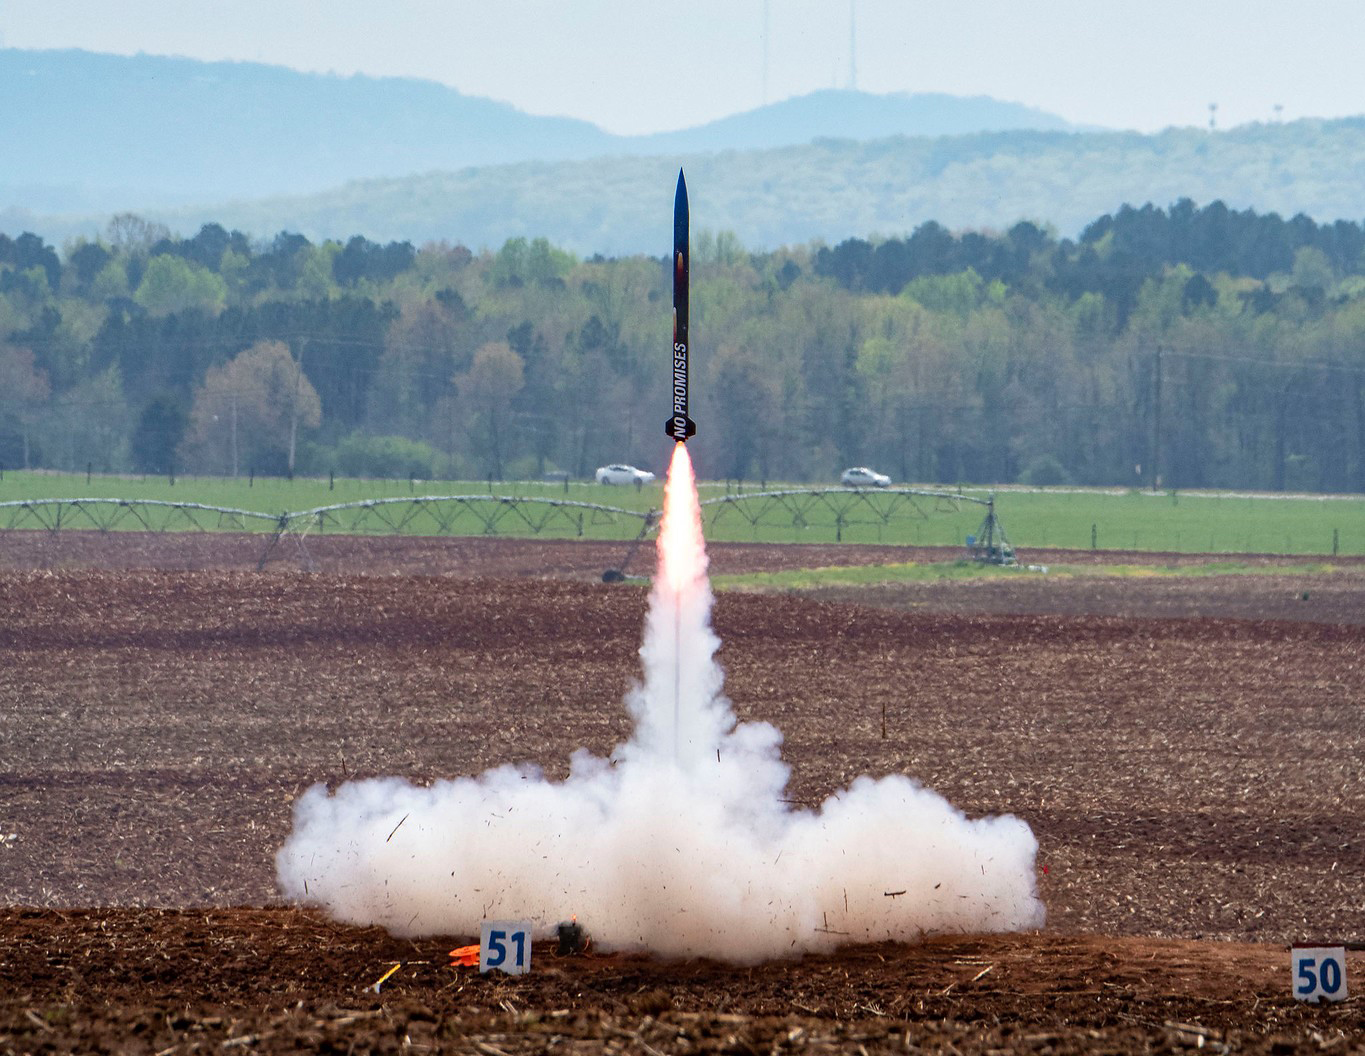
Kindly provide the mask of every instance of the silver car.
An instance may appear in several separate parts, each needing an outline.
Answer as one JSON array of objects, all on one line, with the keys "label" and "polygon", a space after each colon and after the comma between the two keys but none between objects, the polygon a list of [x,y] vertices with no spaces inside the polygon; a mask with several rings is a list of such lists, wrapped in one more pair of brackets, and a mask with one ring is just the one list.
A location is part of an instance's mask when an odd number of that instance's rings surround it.
[{"label": "silver car", "polygon": [[845,470],[841,475],[841,484],[850,487],[876,487],[883,488],[888,487],[891,483],[889,476],[878,473],[866,467],[852,467]]},{"label": "silver car", "polygon": [[656,478],[654,474],[629,465],[621,464],[614,464],[598,468],[595,475],[597,483],[611,485],[628,485],[633,484],[640,485],[651,482]]}]

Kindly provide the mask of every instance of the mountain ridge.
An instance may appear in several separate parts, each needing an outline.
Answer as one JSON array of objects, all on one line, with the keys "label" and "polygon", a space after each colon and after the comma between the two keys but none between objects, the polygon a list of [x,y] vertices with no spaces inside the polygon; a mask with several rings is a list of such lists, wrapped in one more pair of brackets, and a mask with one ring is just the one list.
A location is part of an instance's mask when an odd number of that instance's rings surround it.
[{"label": "mountain ridge", "polygon": [[[510,237],[542,238],[580,255],[654,254],[671,239],[671,192],[679,166],[687,169],[695,233],[732,231],[741,244],[755,249],[909,233],[929,220],[953,230],[1003,230],[1024,219],[1071,237],[1096,218],[1128,205],[1165,207],[1186,197],[1201,205],[1220,200],[1230,208],[1307,215],[1321,222],[1365,217],[1365,117],[1244,126],[1218,134],[1175,128],[1152,136],[1136,133],[1009,132],[933,138],[896,137],[863,142],[825,138],[809,145],[762,150],[510,164],[352,182],[326,192],[144,213],[187,236],[209,221],[263,238],[288,229],[315,241],[361,234],[372,240],[461,243],[474,249],[498,247]],[[52,240],[99,233],[103,219],[91,216],[74,222],[32,217],[27,227]]]},{"label": "mountain ridge", "polygon": [[322,191],[356,180],[528,161],[586,160],[591,157],[767,148],[801,143],[844,129],[869,139],[899,133],[932,134],[1029,127],[1066,127],[1061,118],[1019,104],[937,95],[912,96],[823,91],[689,128],[643,136],[617,136],[579,119],[528,114],[507,103],[466,94],[436,82],[413,78],[305,73],[266,64],[145,55],[126,57],[71,49],[58,51],[0,49],[0,93],[23,104],[0,109],[0,141],[20,144],[0,176],[0,206],[55,212],[137,208]]},{"label": "mountain ridge", "polygon": [[[290,230],[316,241],[359,234],[378,241],[455,241],[473,248],[495,248],[511,237],[542,237],[579,255],[651,253],[668,244],[666,188],[672,188],[679,165],[687,167],[697,231],[729,231],[752,249],[903,234],[930,220],[954,230],[1003,230],[1023,219],[1068,235],[1124,205],[1225,202],[1230,208],[1307,215],[1321,222],[1365,217],[1365,116],[1246,125],[1223,131],[1176,127],[1157,133],[1022,128],[954,134],[855,138],[821,133],[802,143],[743,150],[730,145],[754,114],[651,137],[615,137],[587,123],[522,115],[508,104],[479,99],[449,120],[463,129],[466,146],[488,137],[505,160],[446,166],[434,153],[398,159],[392,150],[373,165],[404,170],[338,178],[346,151],[336,143],[296,143],[276,162],[308,165],[317,178],[261,184],[228,179],[219,193],[139,197],[127,180],[115,196],[47,196],[21,163],[44,151],[44,126],[23,106],[0,112],[0,135],[24,145],[0,178],[27,184],[26,199],[0,189],[0,232],[32,231],[53,242],[100,235],[112,213],[133,211],[187,235],[212,221],[262,239]],[[460,94],[436,84],[389,79],[381,106],[330,109],[311,134],[323,135],[338,120],[380,128],[410,144],[433,139],[432,129],[408,115],[416,131],[395,131],[394,100],[410,90],[446,101]],[[833,90],[772,105],[770,136],[791,138],[782,121],[804,111],[800,128],[828,132],[811,114],[848,100]],[[158,59],[138,69],[210,78],[191,92],[211,93],[214,78],[244,74],[246,65]],[[201,155],[184,150],[194,164],[207,168],[233,153],[241,138],[216,125],[222,145]],[[365,94],[371,78],[310,75],[310,84]],[[124,163],[129,181],[157,169],[130,148]],[[69,108],[92,94],[90,82],[62,84]],[[522,140],[498,140],[488,129],[509,115]],[[860,96],[858,102],[878,107],[922,99]],[[137,141],[140,126],[130,120],[115,129],[123,141]],[[0,91],[15,69],[0,49]],[[505,159],[515,149],[542,152],[535,160]],[[82,171],[72,148],[60,171]],[[555,152],[588,151],[585,157],[545,157]],[[867,131],[844,123],[835,132]],[[14,138],[19,122],[33,125]],[[708,126],[714,139],[696,138]]]}]

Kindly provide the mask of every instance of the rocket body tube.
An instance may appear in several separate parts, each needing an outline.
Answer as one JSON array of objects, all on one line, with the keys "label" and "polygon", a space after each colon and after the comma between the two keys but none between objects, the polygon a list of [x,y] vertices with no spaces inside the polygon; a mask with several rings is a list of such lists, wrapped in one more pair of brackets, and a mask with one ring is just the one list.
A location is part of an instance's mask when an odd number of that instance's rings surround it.
[{"label": "rocket body tube", "polygon": [[688,309],[689,287],[689,206],[684,175],[680,169],[675,198],[674,218],[673,271],[673,315],[674,329],[672,361],[671,412],[665,423],[665,433],[677,442],[684,442],[696,433],[696,426],[689,416],[689,366]]}]

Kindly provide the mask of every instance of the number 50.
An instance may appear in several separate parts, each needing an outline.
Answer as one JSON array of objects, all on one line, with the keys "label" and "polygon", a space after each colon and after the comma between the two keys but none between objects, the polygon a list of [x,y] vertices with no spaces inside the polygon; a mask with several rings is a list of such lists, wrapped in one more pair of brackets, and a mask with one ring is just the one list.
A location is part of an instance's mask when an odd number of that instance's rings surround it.
[{"label": "number 50", "polygon": [[1321,1000],[1334,1001],[1344,1001],[1348,997],[1346,977],[1344,948],[1316,948],[1298,947],[1291,950],[1292,983],[1293,995],[1298,1000],[1313,1002]]}]

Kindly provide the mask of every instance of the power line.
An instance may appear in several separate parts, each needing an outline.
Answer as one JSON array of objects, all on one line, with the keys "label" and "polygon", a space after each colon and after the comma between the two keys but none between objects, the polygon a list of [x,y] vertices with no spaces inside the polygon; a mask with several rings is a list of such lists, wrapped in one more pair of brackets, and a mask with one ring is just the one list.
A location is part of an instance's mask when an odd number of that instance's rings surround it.
[{"label": "power line", "polygon": [[1309,368],[1353,374],[1365,374],[1365,366],[1352,366],[1328,360],[1309,359],[1295,360],[1264,359],[1259,357],[1225,354],[1182,351],[1163,346],[1162,354],[1179,358],[1250,364],[1289,370]]}]

